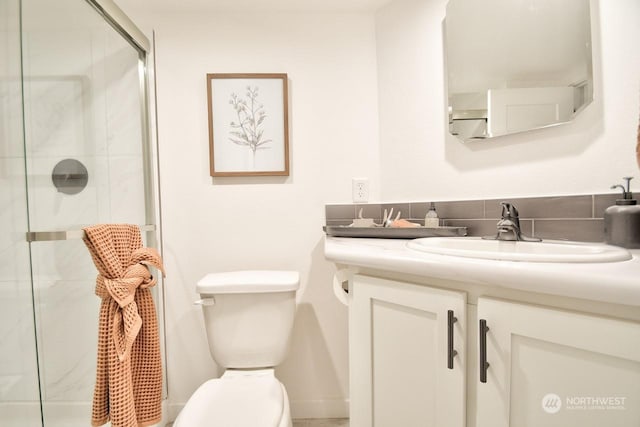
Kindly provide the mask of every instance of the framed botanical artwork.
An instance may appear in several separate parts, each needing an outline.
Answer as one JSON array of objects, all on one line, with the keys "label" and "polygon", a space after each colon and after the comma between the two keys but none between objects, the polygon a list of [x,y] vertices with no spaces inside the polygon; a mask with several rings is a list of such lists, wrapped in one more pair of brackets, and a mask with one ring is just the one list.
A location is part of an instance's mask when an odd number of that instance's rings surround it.
[{"label": "framed botanical artwork", "polygon": [[210,174],[214,177],[237,176],[289,176],[288,116],[287,74],[207,74],[209,139],[210,151]]}]

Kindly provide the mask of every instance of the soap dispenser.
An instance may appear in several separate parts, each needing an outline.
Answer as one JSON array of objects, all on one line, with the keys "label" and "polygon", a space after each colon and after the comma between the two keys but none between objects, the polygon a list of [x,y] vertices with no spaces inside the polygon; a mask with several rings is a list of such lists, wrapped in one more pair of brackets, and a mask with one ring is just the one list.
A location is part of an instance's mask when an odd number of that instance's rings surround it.
[{"label": "soap dispenser", "polygon": [[625,177],[626,183],[626,188],[622,185],[614,185],[610,189],[622,188],[622,199],[617,199],[615,205],[609,207],[605,210],[604,217],[605,236],[606,243],[632,249],[640,248],[640,207],[630,191],[630,182],[633,177]]},{"label": "soap dispenser", "polygon": [[434,202],[431,202],[429,211],[427,213],[425,217],[425,222],[424,226],[428,228],[435,228],[439,227],[439,219],[436,211],[435,204]]}]

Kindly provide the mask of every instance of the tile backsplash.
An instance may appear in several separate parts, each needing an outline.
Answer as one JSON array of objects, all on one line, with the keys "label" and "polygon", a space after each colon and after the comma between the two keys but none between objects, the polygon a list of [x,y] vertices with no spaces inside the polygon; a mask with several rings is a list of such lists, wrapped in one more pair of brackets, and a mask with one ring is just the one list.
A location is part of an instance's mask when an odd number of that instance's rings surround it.
[{"label": "tile backsplash", "polygon": [[[604,242],[604,225],[603,218],[605,209],[614,204],[619,194],[597,194],[593,195],[560,196],[450,201],[434,201],[442,225],[453,226],[466,226],[469,236],[487,236],[496,234],[496,224],[501,215],[500,202],[505,201],[512,203],[519,211],[522,232],[526,235],[547,239],[570,240],[590,242]],[[372,218],[377,222],[381,222],[384,210],[394,208],[394,218],[398,211],[402,212],[402,218],[422,224],[432,201],[422,202],[366,204],[331,204],[325,206],[326,225],[349,225],[362,208],[364,218]]]}]

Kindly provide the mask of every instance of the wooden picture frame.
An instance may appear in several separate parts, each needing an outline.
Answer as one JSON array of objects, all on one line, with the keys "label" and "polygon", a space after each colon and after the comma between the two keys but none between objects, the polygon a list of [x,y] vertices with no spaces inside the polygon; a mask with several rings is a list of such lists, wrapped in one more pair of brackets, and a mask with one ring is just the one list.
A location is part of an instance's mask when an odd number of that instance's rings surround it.
[{"label": "wooden picture frame", "polygon": [[207,75],[208,120],[209,130],[210,165],[210,176],[215,177],[248,176],[289,176],[288,109],[288,81],[287,74],[220,74],[212,73]]},{"label": "wooden picture frame", "polygon": [[640,168],[640,114],[639,117],[639,121],[637,130],[637,134],[636,153],[636,159],[638,167]]}]

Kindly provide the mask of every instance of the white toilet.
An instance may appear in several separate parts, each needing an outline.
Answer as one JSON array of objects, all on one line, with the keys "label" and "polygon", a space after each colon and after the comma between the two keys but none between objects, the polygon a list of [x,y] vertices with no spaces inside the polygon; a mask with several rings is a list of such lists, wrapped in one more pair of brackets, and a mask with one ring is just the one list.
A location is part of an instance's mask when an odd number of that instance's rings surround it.
[{"label": "white toilet", "polygon": [[299,273],[290,271],[240,271],[234,272],[208,274],[197,283],[197,290],[202,299],[198,303],[202,305],[210,352],[217,364],[227,369],[221,378],[209,380],[200,386],[186,404],[174,423],[174,427],[288,427],[292,425],[287,394],[283,385],[275,378],[274,369],[286,356],[295,313],[295,293],[299,286]]}]

